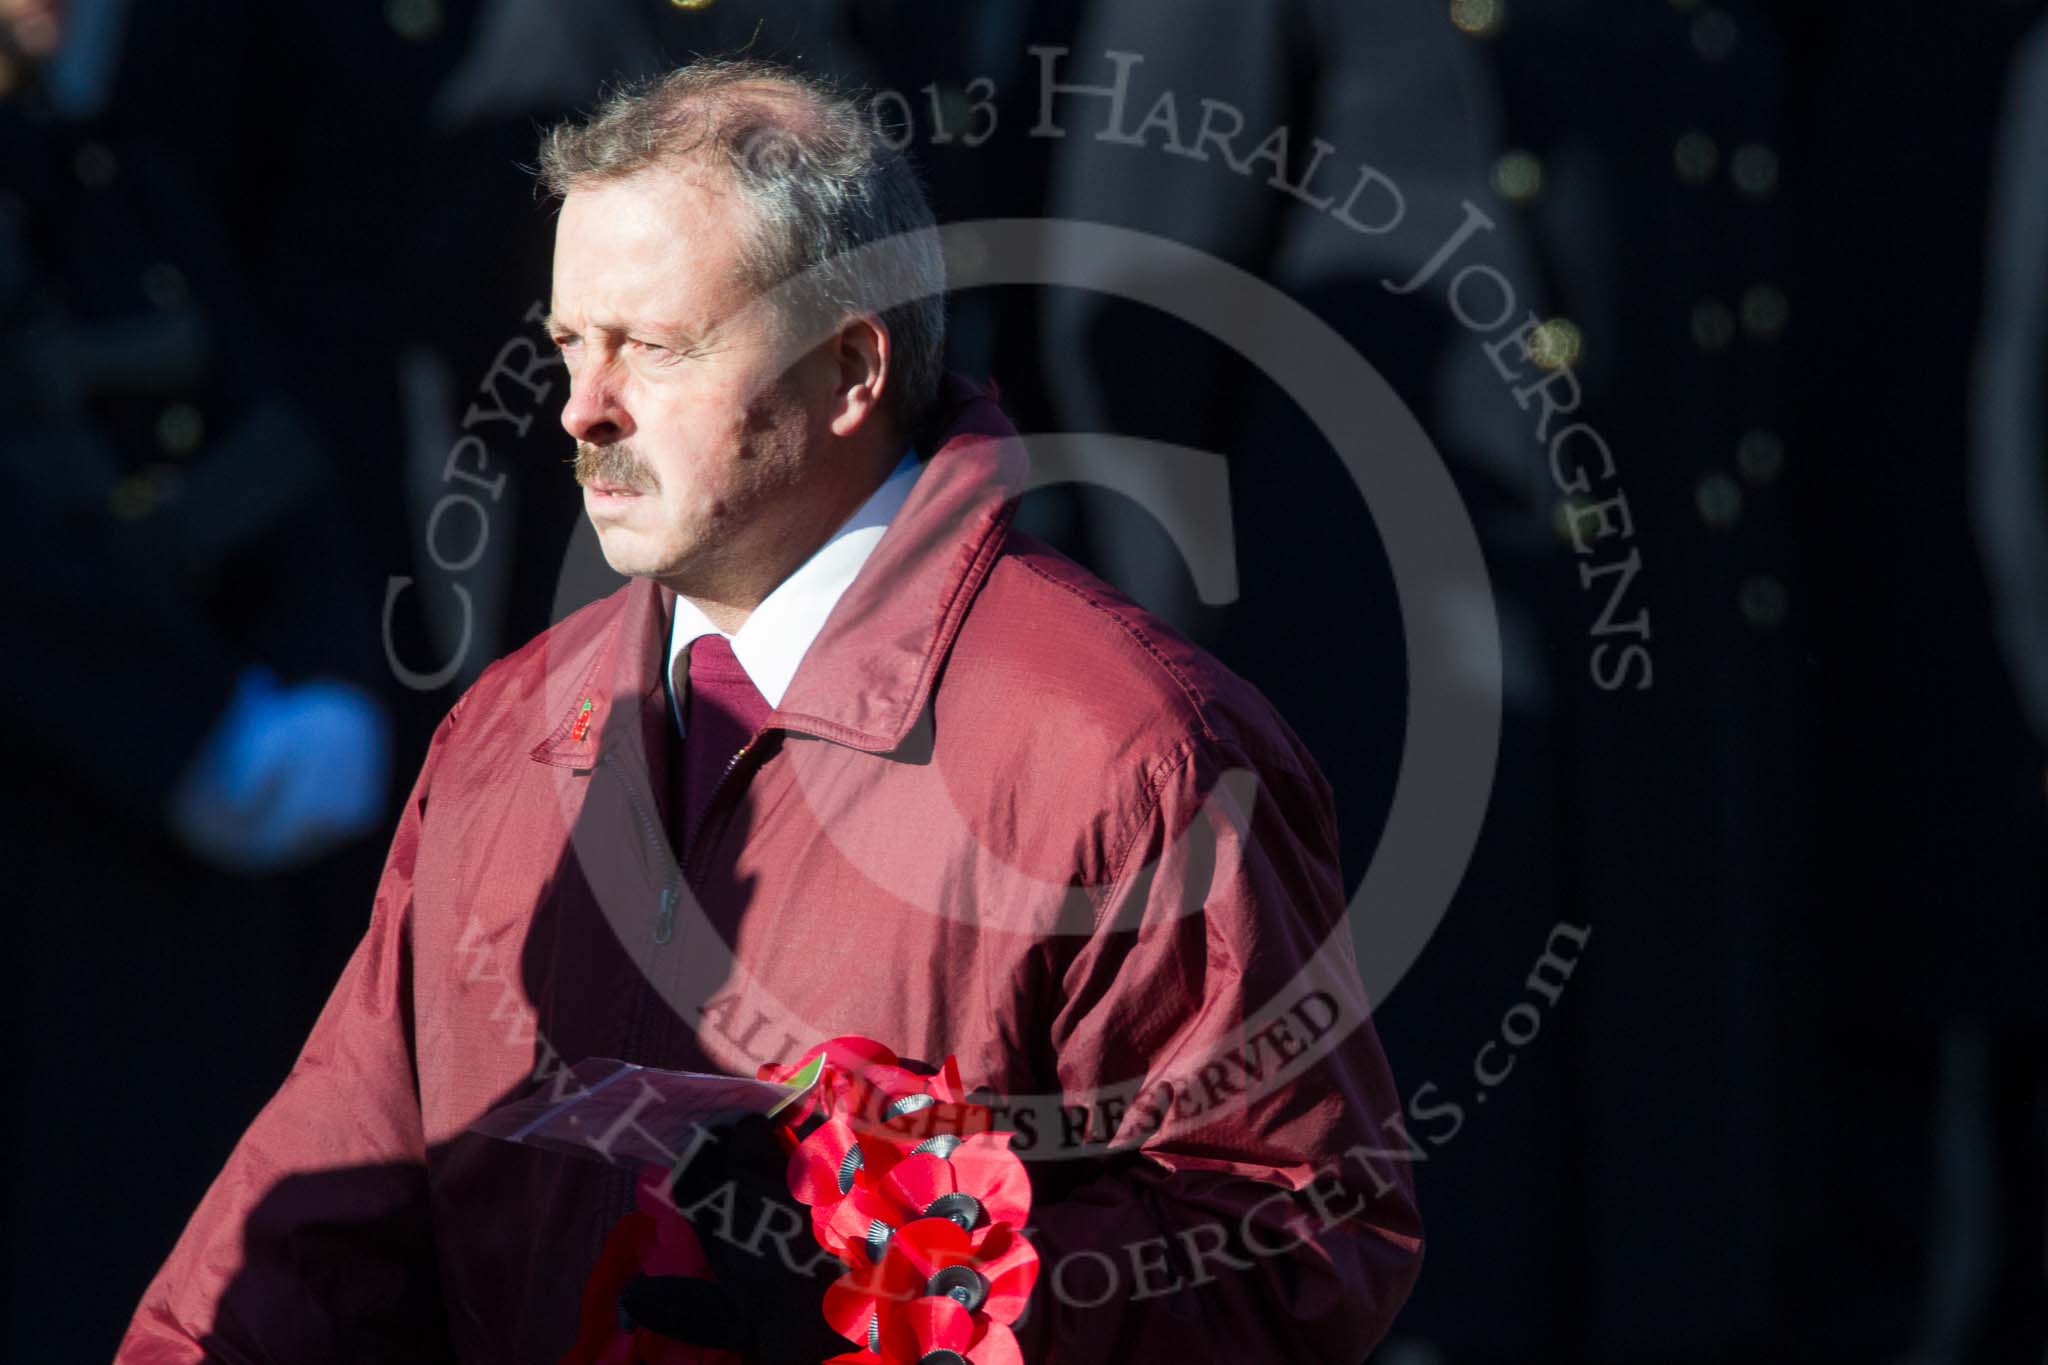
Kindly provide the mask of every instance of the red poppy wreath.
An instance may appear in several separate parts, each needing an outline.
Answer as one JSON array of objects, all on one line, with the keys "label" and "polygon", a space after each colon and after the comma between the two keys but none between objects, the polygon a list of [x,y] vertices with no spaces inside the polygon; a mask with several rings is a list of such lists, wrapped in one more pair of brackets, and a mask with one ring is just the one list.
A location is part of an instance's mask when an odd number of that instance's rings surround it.
[{"label": "red poppy wreath", "polygon": [[[822,1298],[825,1323],[855,1349],[830,1358],[834,1365],[1022,1365],[1011,1327],[1024,1311],[1039,1271],[1039,1255],[1023,1233],[1031,1208],[1030,1180],[1006,1133],[993,1130],[991,1110],[968,1100],[953,1057],[933,1069],[908,1061],[871,1039],[848,1035],[825,1042],[791,1063],[763,1066],[758,1079],[806,1087],[775,1116],[775,1137],[788,1153],[786,1179],[790,1195],[809,1210],[812,1236],[844,1269]],[[605,1310],[635,1274],[694,1277],[701,1291],[714,1276],[689,1225],[659,1193],[668,1173],[655,1168],[643,1179],[639,1207],[616,1228],[584,1294],[583,1334],[563,1365],[605,1365],[642,1360],[711,1365],[736,1358],[726,1352],[660,1345],[627,1313],[607,1321]]]}]

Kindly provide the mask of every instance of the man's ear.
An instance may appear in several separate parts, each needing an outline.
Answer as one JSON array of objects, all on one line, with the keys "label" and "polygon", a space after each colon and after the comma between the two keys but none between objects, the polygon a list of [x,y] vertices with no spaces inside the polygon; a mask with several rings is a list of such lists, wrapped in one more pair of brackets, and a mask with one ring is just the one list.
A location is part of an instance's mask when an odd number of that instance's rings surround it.
[{"label": "man's ear", "polygon": [[889,333],[877,317],[866,315],[849,319],[826,346],[835,364],[833,407],[830,426],[835,435],[850,436],[879,418],[892,377]]}]

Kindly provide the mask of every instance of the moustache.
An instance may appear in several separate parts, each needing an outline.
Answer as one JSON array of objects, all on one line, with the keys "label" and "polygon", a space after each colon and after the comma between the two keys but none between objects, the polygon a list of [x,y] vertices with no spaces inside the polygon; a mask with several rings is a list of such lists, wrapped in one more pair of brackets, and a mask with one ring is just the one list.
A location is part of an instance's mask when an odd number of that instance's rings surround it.
[{"label": "moustache", "polygon": [[574,476],[579,486],[588,486],[593,483],[645,492],[659,484],[651,470],[641,461],[629,445],[622,443],[600,445],[579,441],[573,463]]}]

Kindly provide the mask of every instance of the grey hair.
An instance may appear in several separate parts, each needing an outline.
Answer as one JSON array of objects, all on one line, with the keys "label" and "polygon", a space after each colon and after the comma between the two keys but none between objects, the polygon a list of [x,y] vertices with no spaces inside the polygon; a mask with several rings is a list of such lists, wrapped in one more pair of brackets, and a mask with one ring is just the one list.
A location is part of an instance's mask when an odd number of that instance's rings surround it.
[{"label": "grey hair", "polygon": [[[909,432],[919,432],[936,406],[943,376],[945,274],[929,204],[912,166],[886,139],[870,102],[809,75],[764,60],[705,59],[615,91],[585,120],[560,123],[543,134],[538,173],[547,193],[562,198],[580,184],[613,181],[696,154],[726,169],[754,217],[740,248],[744,283],[763,292],[783,286],[783,315],[797,335],[820,336],[848,317],[876,311],[890,338],[896,415]],[[877,311],[866,300],[899,301]]]}]

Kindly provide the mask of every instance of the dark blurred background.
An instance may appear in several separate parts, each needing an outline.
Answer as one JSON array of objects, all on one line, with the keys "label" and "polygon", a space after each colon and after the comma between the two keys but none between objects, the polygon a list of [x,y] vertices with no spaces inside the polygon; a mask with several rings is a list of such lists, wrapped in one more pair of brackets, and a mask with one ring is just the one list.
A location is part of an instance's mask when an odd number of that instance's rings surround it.
[{"label": "dark blurred background", "polygon": [[[5,471],[6,812],[25,970],[4,1007],[20,1058],[6,1135],[9,1359],[101,1359],[236,1135],[282,1077],[362,924],[389,827],[433,724],[480,669],[581,599],[563,569],[580,510],[534,305],[546,301],[552,214],[525,173],[540,126],[590,105],[605,82],[740,48],[888,91],[944,221],[1046,214],[1167,235],[1263,276],[1320,316],[1390,381],[1443,453],[1487,553],[1505,677],[1499,771],[1477,853],[1442,927],[1376,1018],[1408,1102],[1430,1248],[1419,1290],[1376,1358],[1391,1365],[1508,1361],[2042,1361],[2048,1337],[2048,990],[2048,759],[2048,33],[2033,0],[1930,4],[1715,0],[979,0],[974,5],[843,0],[396,0],[344,6],[217,0],[0,0],[0,441]],[[1208,602],[1143,500],[1082,484],[1033,493],[1020,516],[1206,644],[1270,695],[1319,756],[1338,793],[1353,884],[1372,857],[1402,746],[1401,612],[1369,511],[1315,427],[1239,354],[1178,322],[1102,295],[1002,287],[951,300],[954,367],[996,381],[1021,429],[1145,436],[1227,456],[1237,596]],[[1129,52],[1126,131],[1176,97],[1141,145],[1105,139],[1107,99],[1053,94],[1061,138],[1036,136],[1047,83],[1110,85]],[[1234,154],[1187,155],[1208,99],[1242,116]],[[1429,286],[1397,296],[1466,219],[1468,203],[1492,221]],[[1582,444],[1553,470],[1547,440],[1576,419],[1606,443],[1612,474]],[[1477,276],[1454,310],[1449,278],[1476,262],[1513,288],[1513,321]],[[1346,201],[1363,162],[1400,188],[1400,221],[1380,189]]]}]

